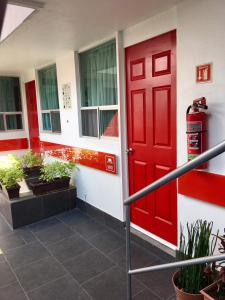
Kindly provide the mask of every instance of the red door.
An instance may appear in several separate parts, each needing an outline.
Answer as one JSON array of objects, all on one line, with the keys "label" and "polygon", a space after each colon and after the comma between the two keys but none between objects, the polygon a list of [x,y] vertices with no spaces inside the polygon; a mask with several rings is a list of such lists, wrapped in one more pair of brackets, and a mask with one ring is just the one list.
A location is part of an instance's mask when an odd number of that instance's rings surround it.
[{"label": "red door", "polygon": [[27,106],[28,121],[29,129],[30,143],[30,147],[33,151],[38,152],[40,152],[40,146],[39,131],[38,116],[37,109],[36,90],[35,85],[35,81],[32,81],[25,83],[26,96]]},{"label": "red door", "polygon": [[[130,194],[132,194],[176,168],[176,31],[173,31],[143,42],[130,47],[126,48],[126,72],[127,94],[128,138],[128,146],[132,151],[128,152],[129,174],[129,184]],[[176,181],[175,181],[138,201],[132,205],[131,214],[131,218],[132,222],[155,235],[175,245],[177,244],[177,204]]]}]

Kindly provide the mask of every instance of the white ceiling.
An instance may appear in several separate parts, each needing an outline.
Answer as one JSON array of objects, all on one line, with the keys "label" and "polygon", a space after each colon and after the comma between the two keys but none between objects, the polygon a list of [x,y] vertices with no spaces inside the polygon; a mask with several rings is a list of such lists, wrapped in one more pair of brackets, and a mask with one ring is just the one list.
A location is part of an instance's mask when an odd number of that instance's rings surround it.
[{"label": "white ceiling", "polygon": [[116,31],[125,29],[154,15],[170,8],[176,4],[179,0],[43,0],[45,6],[34,13],[14,32],[5,40],[0,45],[0,74],[18,73],[24,70],[42,65],[54,60],[69,50],[77,50],[98,40],[102,39]]}]

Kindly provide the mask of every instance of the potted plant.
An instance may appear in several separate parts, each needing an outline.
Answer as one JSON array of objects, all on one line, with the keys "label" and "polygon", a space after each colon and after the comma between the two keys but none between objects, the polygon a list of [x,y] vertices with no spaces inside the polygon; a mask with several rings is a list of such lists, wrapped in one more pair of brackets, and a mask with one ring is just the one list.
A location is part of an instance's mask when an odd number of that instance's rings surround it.
[{"label": "potted plant", "polygon": [[0,189],[2,189],[3,179],[5,175],[5,171],[10,168],[13,167],[20,167],[20,163],[18,157],[14,155],[10,154],[6,157],[2,157],[0,160]]},{"label": "potted plant", "polygon": [[24,178],[24,174],[22,169],[17,165],[15,165],[5,169],[1,169],[1,177],[2,175],[1,181],[5,188],[8,194],[8,196],[10,199],[19,197],[20,185],[17,183],[19,182]]},{"label": "potted plant", "polygon": [[[187,239],[182,228],[181,227],[180,241],[180,245],[179,249],[178,256],[180,260],[185,260],[194,258],[198,258],[206,256],[213,255],[217,241],[216,237],[211,238],[213,223],[211,222],[199,220],[192,224],[187,224]],[[173,277],[173,283],[177,297],[177,299],[182,300],[193,300],[191,299],[203,300],[203,296],[200,292],[203,288],[207,286],[212,282],[210,277],[205,271],[208,265],[204,264],[200,264],[202,265],[197,265],[181,267],[178,272],[175,273]]]},{"label": "potted plant", "polygon": [[56,190],[64,188],[68,188],[72,172],[76,164],[72,163],[65,163],[57,161],[54,162],[49,164],[44,165],[41,170],[41,175],[39,179],[35,180],[32,182],[30,182],[30,186],[34,194],[37,195],[43,194],[53,190]]},{"label": "potted plant", "polygon": [[[221,261],[223,262],[213,263],[211,268],[214,275],[215,279],[213,283],[202,290],[201,289],[201,293],[204,297],[204,300],[225,300],[225,261]],[[224,254],[225,252],[225,234],[222,236],[217,236],[220,241],[219,252]]]},{"label": "potted plant", "polygon": [[40,171],[43,164],[43,160],[40,154],[35,153],[31,150],[28,150],[25,154],[21,159],[20,161],[24,172],[27,177],[39,177],[40,175]]}]

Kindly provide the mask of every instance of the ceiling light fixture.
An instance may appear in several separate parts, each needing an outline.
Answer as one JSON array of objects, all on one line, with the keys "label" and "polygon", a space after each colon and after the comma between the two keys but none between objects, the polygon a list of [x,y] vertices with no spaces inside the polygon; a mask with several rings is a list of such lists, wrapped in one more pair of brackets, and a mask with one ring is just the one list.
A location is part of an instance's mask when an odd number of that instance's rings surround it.
[{"label": "ceiling light fixture", "polygon": [[1,37],[0,38],[0,42],[2,42],[4,40],[11,34],[35,11],[35,9],[30,7],[18,5],[11,4],[7,4],[5,15],[2,27]]}]

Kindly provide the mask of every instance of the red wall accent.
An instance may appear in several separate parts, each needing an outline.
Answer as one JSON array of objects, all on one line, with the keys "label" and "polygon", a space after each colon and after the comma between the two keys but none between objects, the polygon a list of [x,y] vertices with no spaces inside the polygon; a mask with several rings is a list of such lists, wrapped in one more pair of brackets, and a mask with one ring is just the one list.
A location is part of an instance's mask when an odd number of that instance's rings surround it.
[{"label": "red wall accent", "polygon": [[113,174],[117,174],[117,164],[116,155],[102,152],[75,147],[52,143],[43,141],[41,141],[41,151],[47,151],[50,155],[61,159],[70,161],[74,162],[93,168]]},{"label": "red wall accent", "polygon": [[26,138],[23,138],[19,139],[14,139],[4,140],[0,140],[0,151],[6,151],[17,150],[28,149],[29,145],[28,144],[28,139]]},{"label": "red wall accent", "polygon": [[178,192],[186,196],[192,197],[196,199],[204,201],[225,207],[225,176],[201,171],[194,170],[194,171],[189,172],[181,177],[178,182]]}]

